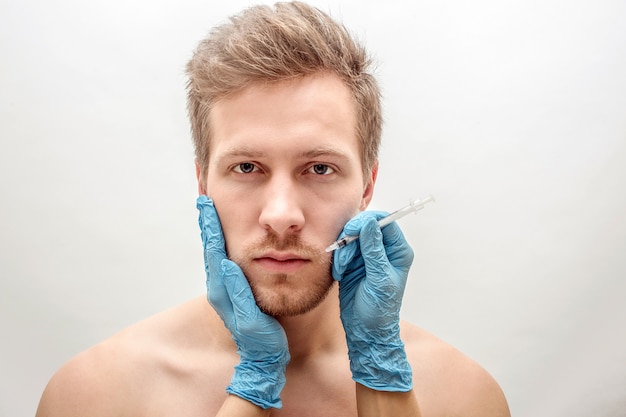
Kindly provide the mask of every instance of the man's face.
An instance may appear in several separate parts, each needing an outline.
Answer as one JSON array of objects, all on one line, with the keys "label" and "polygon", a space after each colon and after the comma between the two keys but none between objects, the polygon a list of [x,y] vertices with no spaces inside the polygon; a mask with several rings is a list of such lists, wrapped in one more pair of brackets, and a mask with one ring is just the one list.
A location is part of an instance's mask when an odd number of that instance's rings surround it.
[{"label": "man's face", "polygon": [[222,225],[229,257],[241,267],[250,284],[259,307],[267,313],[276,316],[293,316],[310,310],[321,302],[333,284],[330,272],[331,255],[323,250],[335,240],[346,222],[370,203],[376,170],[366,181],[363,177],[360,147],[356,133],[355,109],[349,90],[338,77],[326,73],[273,84],[254,84],[216,103],[210,115],[213,128],[205,190],[200,190],[213,199]]}]

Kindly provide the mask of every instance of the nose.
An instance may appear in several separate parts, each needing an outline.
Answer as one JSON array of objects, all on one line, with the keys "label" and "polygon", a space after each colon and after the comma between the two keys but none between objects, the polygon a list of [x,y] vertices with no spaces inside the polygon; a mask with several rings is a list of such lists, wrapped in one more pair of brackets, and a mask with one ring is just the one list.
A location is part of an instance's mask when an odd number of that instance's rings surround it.
[{"label": "nose", "polygon": [[276,177],[270,180],[264,193],[263,197],[261,213],[259,217],[259,223],[266,229],[270,229],[278,235],[282,236],[299,231],[304,226],[305,220],[297,185],[294,180],[286,176]]}]

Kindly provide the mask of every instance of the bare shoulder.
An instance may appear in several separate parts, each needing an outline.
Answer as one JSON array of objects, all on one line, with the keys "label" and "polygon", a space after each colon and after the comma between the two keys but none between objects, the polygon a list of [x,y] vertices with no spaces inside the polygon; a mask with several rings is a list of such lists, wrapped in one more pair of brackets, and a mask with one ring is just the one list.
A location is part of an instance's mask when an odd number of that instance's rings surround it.
[{"label": "bare shoulder", "polygon": [[[196,396],[195,387],[204,387],[204,398],[211,399],[211,387],[217,382],[227,383],[237,358],[229,336],[212,310],[200,298],[156,315],[127,328],[110,338],[77,355],[60,368],[49,382],[42,396],[36,417],[71,416],[135,416],[150,415],[150,411],[161,410],[177,407],[171,402],[184,402]],[[223,386],[215,389],[215,396],[222,396]],[[146,407],[147,403],[153,404],[155,410]],[[198,405],[207,408],[207,403]]]},{"label": "bare shoulder", "polygon": [[[114,408],[113,404],[107,402],[104,395],[106,390],[100,377],[96,379],[90,376],[100,372],[96,370],[101,366],[96,358],[100,355],[99,349],[92,349],[90,353],[86,352],[79,354],[60,368],[48,383],[41,398],[37,411],[36,417],[62,416],[63,415],[72,416],[87,415],[88,410],[93,417],[120,415]],[[93,403],[93,407],[88,406]]]},{"label": "bare shoulder", "polygon": [[433,416],[454,416],[509,417],[510,413],[506,399],[499,385],[489,373],[477,363],[455,348],[422,329],[403,321],[402,326],[402,336],[413,370],[415,391],[424,415]]}]

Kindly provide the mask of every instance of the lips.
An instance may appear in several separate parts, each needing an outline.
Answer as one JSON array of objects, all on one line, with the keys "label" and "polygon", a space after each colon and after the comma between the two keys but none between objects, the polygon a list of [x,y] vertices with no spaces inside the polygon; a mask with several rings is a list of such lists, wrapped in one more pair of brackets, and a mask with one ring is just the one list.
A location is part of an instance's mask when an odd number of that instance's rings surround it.
[{"label": "lips", "polygon": [[301,268],[310,262],[309,260],[293,253],[271,252],[273,253],[267,253],[254,258],[253,262],[262,268],[272,272],[283,273],[290,272],[294,272]]}]

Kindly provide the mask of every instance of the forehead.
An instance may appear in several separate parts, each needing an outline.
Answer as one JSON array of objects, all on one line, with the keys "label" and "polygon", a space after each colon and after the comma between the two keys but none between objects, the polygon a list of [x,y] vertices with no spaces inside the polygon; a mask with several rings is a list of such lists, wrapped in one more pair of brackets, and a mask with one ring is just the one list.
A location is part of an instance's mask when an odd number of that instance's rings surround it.
[{"label": "forehead", "polygon": [[241,149],[251,152],[284,152],[305,153],[312,149],[333,149],[338,152],[360,154],[360,146],[357,136],[355,105],[350,90],[338,76],[330,74],[318,74],[316,75],[272,83],[255,83],[232,95],[222,99],[215,104],[210,114],[210,123],[212,127],[210,146],[211,160],[219,157],[221,153]]}]

